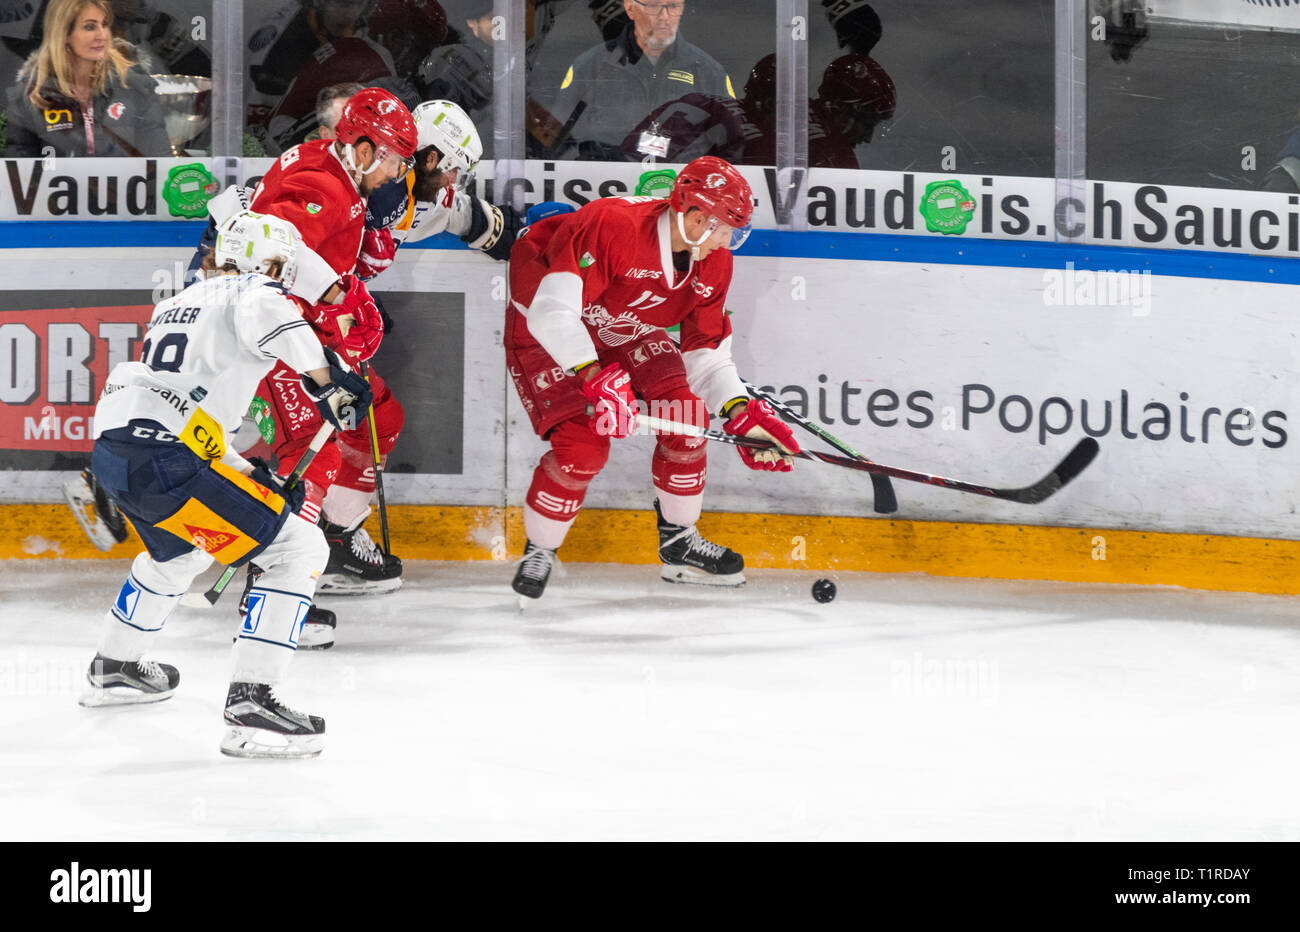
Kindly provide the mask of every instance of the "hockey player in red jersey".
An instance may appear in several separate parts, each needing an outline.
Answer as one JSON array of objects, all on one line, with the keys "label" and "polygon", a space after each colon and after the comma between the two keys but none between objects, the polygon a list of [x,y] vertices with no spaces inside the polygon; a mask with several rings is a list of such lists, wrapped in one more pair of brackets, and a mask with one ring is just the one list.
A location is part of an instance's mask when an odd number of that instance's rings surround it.
[{"label": "hockey player in red jersey", "polygon": [[[730,354],[731,328],[724,304],[732,273],[732,253],[746,238],[753,207],[751,187],[728,162],[706,155],[685,166],[668,200],[634,197],[597,199],[578,211],[533,223],[517,241],[512,252],[504,342],[509,373],[534,430],[551,445],[535,469],[524,507],[528,542],[512,587],[521,595],[537,599],[545,588],[556,554],[583,502],[588,485],[608,460],[611,438],[626,437],[635,429],[638,396],[656,415],[705,427],[711,410],[726,415],[726,432],[776,442],[781,450],[736,449],[750,468],[788,471],[799,448],[791,432],[766,403],[749,399]],[[662,578],[670,582],[731,586],[744,584],[742,555],[702,538],[694,526],[701,513],[706,467],[704,439],[660,433],[652,461]],[[681,324],[680,349],[663,328]]]},{"label": "hockey player in red jersey", "polygon": [[[323,344],[338,352],[350,366],[372,357],[383,337],[382,319],[363,282],[353,274],[365,231],[365,199],[382,185],[404,176],[411,167],[416,147],[416,129],[410,112],[394,95],[380,89],[367,87],[345,103],[333,140],[308,141],[284,153],[265,175],[252,197],[252,209],[286,219],[299,229],[305,246],[294,292],[314,305],[305,315]],[[322,450],[304,476],[308,494],[303,514],[312,519],[323,514],[323,527],[332,552],[318,591],[346,593],[388,591],[401,585],[401,561],[377,548],[362,527],[375,486],[374,457],[369,425],[339,434],[337,443]],[[258,394],[269,401],[276,425],[275,450],[283,470],[290,470],[305,450],[320,421],[303,394],[300,385],[278,366],[263,383]],[[390,452],[403,423],[403,411],[381,378],[372,371],[373,417],[381,457]]]}]

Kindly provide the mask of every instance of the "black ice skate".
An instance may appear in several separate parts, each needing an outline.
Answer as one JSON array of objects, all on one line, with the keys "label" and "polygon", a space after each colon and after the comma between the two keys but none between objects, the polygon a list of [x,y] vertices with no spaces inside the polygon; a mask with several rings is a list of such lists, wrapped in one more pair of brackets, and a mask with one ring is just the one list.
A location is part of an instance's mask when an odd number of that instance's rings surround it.
[{"label": "black ice skate", "polygon": [[322,527],[330,548],[329,562],[318,584],[318,591],[339,595],[392,592],[401,586],[402,564],[400,558],[384,554],[374,543],[365,529],[360,527],[350,530],[323,520]]},{"label": "black ice skate", "polygon": [[179,671],[173,666],[145,660],[134,662],[113,660],[98,654],[91,663],[87,675],[89,689],[78,702],[84,707],[91,707],[158,702],[170,698],[179,683]]},{"label": "black ice skate", "polygon": [[518,568],[512,583],[512,587],[516,593],[527,598],[538,599],[543,593],[557,559],[556,551],[538,547],[528,540],[523,558]]},{"label": "black ice skate", "polygon": [[[307,616],[299,632],[297,646],[298,650],[322,650],[334,646],[337,621],[334,611],[322,609],[313,604],[309,607]],[[239,612],[241,619],[246,616],[249,593],[264,571],[253,563],[249,563],[246,582],[239,606]]]},{"label": "black ice skate", "polygon": [[90,470],[86,470],[63,484],[63,493],[77,521],[95,546],[102,551],[109,551],[115,544],[126,541],[128,535],[126,519],[95,479]]},{"label": "black ice skate", "polygon": [[230,684],[224,715],[227,728],[220,746],[222,753],[230,756],[248,758],[305,758],[318,756],[324,748],[325,719],[290,709],[276,698],[274,686],[258,683],[238,682]]},{"label": "black ice skate", "polygon": [[703,585],[736,587],[745,584],[743,573],[744,560],[740,554],[704,539],[694,525],[687,527],[666,523],[656,498],[654,506],[658,519],[659,541],[659,555],[662,563],[661,576],[667,582]]}]

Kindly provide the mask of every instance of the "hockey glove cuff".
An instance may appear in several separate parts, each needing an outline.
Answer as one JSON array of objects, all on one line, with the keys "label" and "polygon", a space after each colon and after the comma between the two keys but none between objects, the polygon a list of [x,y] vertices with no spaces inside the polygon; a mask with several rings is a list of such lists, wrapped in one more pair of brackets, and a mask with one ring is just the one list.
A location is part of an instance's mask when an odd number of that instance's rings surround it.
[{"label": "hockey glove cuff", "polygon": [[303,390],[311,397],[322,417],[341,432],[354,429],[362,423],[373,400],[373,395],[366,379],[344,367],[338,357],[329,349],[325,347],[324,352],[329,365],[330,381],[324,385],[317,385],[310,376],[302,375]]},{"label": "hockey glove cuff", "polygon": [[637,419],[636,399],[628,373],[616,362],[605,367],[594,377],[581,386],[582,393],[593,402],[590,427],[597,435],[618,438],[625,438],[634,432]]},{"label": "hockey glove cuff", "polygon": [[364,280],[373,278],[388,268],[393,264],[397,248],[393,236],[387,228],[375,229],[367,228],[364,233],[355,269],[356,275]]}]

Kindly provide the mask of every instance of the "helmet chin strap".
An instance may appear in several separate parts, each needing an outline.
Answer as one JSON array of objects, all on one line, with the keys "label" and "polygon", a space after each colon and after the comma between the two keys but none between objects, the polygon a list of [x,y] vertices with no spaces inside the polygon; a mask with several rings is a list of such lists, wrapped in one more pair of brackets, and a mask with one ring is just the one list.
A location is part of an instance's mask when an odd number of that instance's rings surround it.
[{"label": "helmet chin strap", "polygon": [[684,212],[678,212],[676,216],[677,220],[678,231],[682,239],[687,245],[691,247],[691,257],[692,261],[700,261],[700,252],[699,248],[713,233],[713,229],[707,229],[699,239],[695,240],[691,240],[687,235],[684,226]]},{"label": "helmet chin strap", "polygon": [[358,166],[354,157],[356,151],[352,143],[345,143],[343,146],[344,160],[345,166],[350,173],[363,178],[369,175],[379,167],[381,161],[378,157],[378,150],[376,149],[375,155],[369,168],[364,170]]}]

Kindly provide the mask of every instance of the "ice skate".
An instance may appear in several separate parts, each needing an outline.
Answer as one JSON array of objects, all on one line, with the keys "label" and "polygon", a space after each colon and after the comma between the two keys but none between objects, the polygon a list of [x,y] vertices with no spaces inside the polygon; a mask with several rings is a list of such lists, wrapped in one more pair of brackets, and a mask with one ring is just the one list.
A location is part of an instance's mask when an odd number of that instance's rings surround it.
[{"label": "ice skate", "polygon": [[78,700],[83,707],[152,703],[169,699],[179,684],[179,671],[173,666],[145,660],[133,662],[113,660],[97,654],[86,673],[90,689]]},{"label": "ice skate", "polygon": [[532,599],[540,598],[545,589],[557,559],[555,550],[540,548],[528,540],[524,556],[520,563],[511,586],[520,596]]},{"label": "ice skate", "polygon": [[[307,615],[299,631],[297,649],[302,650],[323,650],[334,646],[337,621],[335,612],[313,605],[309,607]],[[241,619],[247,614],[247,605],[249,593],[264,571],[253,563],[249,563],[245,586],[239,606],[239,612]]]},{"label": "ice skate", "polygon": [[661,576],[666,582],[714,586],[737,587],[746,583],[742,572],[744,564],[743,557],[734,551],[706,540],[699,533],[695,526],[680,526],[667,523],[661,513],[658,499],[653,503],[658,520],[659,540],[659,555],[662,563]]},{"label": "ice skate", "polygon": [[126,519],[100,486],[90,471],[86,470],[63,484],[63,493],[77,521],[95,546],[102,551],[109,551],[116,544],[126,541],[128,536]]},{"label": "ice skate", "polygon": [[322,525],[330,550],[329,562],[318,583],[318,591],[339,595],[379,593],[393,591],[401,587],[402,565],[400,558],[382,553],[362,526],[351,530],[325,521]]},{"label": "ice skate", "polygon": [[323,751],[325,719],[288,708],[275,696],[275,687],[261,683],[237,682],[230,685],[224,713],[227,729],[220,746],[221,752],[229,756],[247,758],[277,758],[288,759],[316,757]]}]

